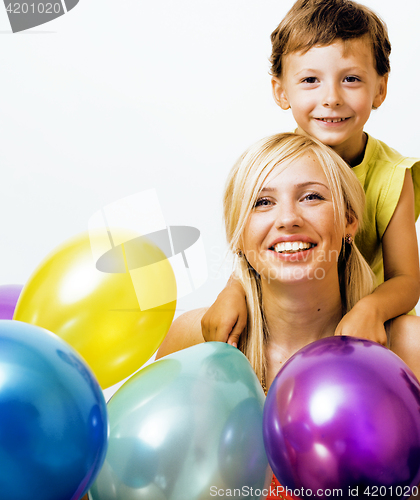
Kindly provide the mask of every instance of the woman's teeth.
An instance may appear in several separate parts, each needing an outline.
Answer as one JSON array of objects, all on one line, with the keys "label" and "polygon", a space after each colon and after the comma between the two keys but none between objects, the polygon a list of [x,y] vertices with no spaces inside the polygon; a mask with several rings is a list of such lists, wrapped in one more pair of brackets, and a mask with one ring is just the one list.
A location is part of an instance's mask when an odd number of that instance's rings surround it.
[{"label": "woman's teeth", "polygon": [[315,244],[307,242],[295,241],[291,242],[280,242],[275,245],[271,248],[278,253],[293,253],[309,249],[315,246]]}]

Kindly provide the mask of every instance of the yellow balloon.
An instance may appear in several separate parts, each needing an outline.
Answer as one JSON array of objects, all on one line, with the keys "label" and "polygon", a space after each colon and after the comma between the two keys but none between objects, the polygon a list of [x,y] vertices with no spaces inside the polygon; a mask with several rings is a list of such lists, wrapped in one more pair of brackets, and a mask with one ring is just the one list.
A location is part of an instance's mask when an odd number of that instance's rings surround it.
[{"label": "yellow balloon", "polygon": [[[176,305],[176,282],[171,265],[161,250],[144,237],[129,240],[126,234],[118,240],[127,242],[114,247],[109,237],[101,234],[95,235],[85,233],[65,242],[42,262],[23,289],[15,310],[14,319],[45,328],[56,334],[75,348],[84,358],[95,374],[102,388],[107,388],[128,376],[143,365],[155,352],[163,340],[172,322]],[[102,258],[95,258],[102,253]]]}]

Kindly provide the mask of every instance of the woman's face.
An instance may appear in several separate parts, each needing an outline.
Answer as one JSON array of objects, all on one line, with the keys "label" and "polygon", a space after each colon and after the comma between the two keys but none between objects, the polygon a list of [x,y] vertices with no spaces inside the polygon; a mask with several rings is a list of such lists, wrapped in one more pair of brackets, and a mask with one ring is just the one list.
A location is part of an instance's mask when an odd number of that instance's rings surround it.
[{"label": "woman's face", "polygon": [[307,154],[300,158],[283,164],[272,171],[265,181],[247,222],[242,240],[242,249],[248,261],[261,276],[263,280],[293,283],[329,277],[337,278],[337,263],[342,244],[342,236],[339,232],[335,223],[332,197],[329,185],[323,170],[314,156]]}]

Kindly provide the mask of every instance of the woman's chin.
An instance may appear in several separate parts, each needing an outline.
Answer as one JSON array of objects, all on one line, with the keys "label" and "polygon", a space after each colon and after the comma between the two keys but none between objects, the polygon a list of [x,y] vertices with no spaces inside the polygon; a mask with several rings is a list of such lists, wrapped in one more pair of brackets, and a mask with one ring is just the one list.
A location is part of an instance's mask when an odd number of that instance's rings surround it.
[{"label": "woman's chin", "polygon": [[326,277],[327,271],[322,267],[291,265],[289,266],[282,266],[281,269],[277,268],[266,269],[261,275],[264,280],[267,284],[282,284],[289,285],[298,284],[323,280]]}]

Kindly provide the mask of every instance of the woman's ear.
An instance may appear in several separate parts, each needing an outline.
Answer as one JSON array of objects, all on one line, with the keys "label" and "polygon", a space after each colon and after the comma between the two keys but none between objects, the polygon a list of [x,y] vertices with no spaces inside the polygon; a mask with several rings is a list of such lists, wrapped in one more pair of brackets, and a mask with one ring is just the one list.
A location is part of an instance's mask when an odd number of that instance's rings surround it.
[{"label": "woman's ear", "polygon": [[375,109],[379,108],[386,98],[387,92],[388,74],[385,75],[379,78],[377,90],[376,94],[373,101],[372,107]]},{"label": "woman's ear", "polygon": [[348,211],[346,216],[347,220],[346,227],[346,234],[350,234],[354,238],[355,235],[357,231],[359,224],[359,222],[354,213],[351,209],[350,211]]},{"label": "woman's ear", "polygon": [[273,95],[275,101],[283,110],[287,110],[291,107],[289,102],[283,85],[280,78],[276,77],[273,77],[271,81],[272,85],[272,89]]}]

